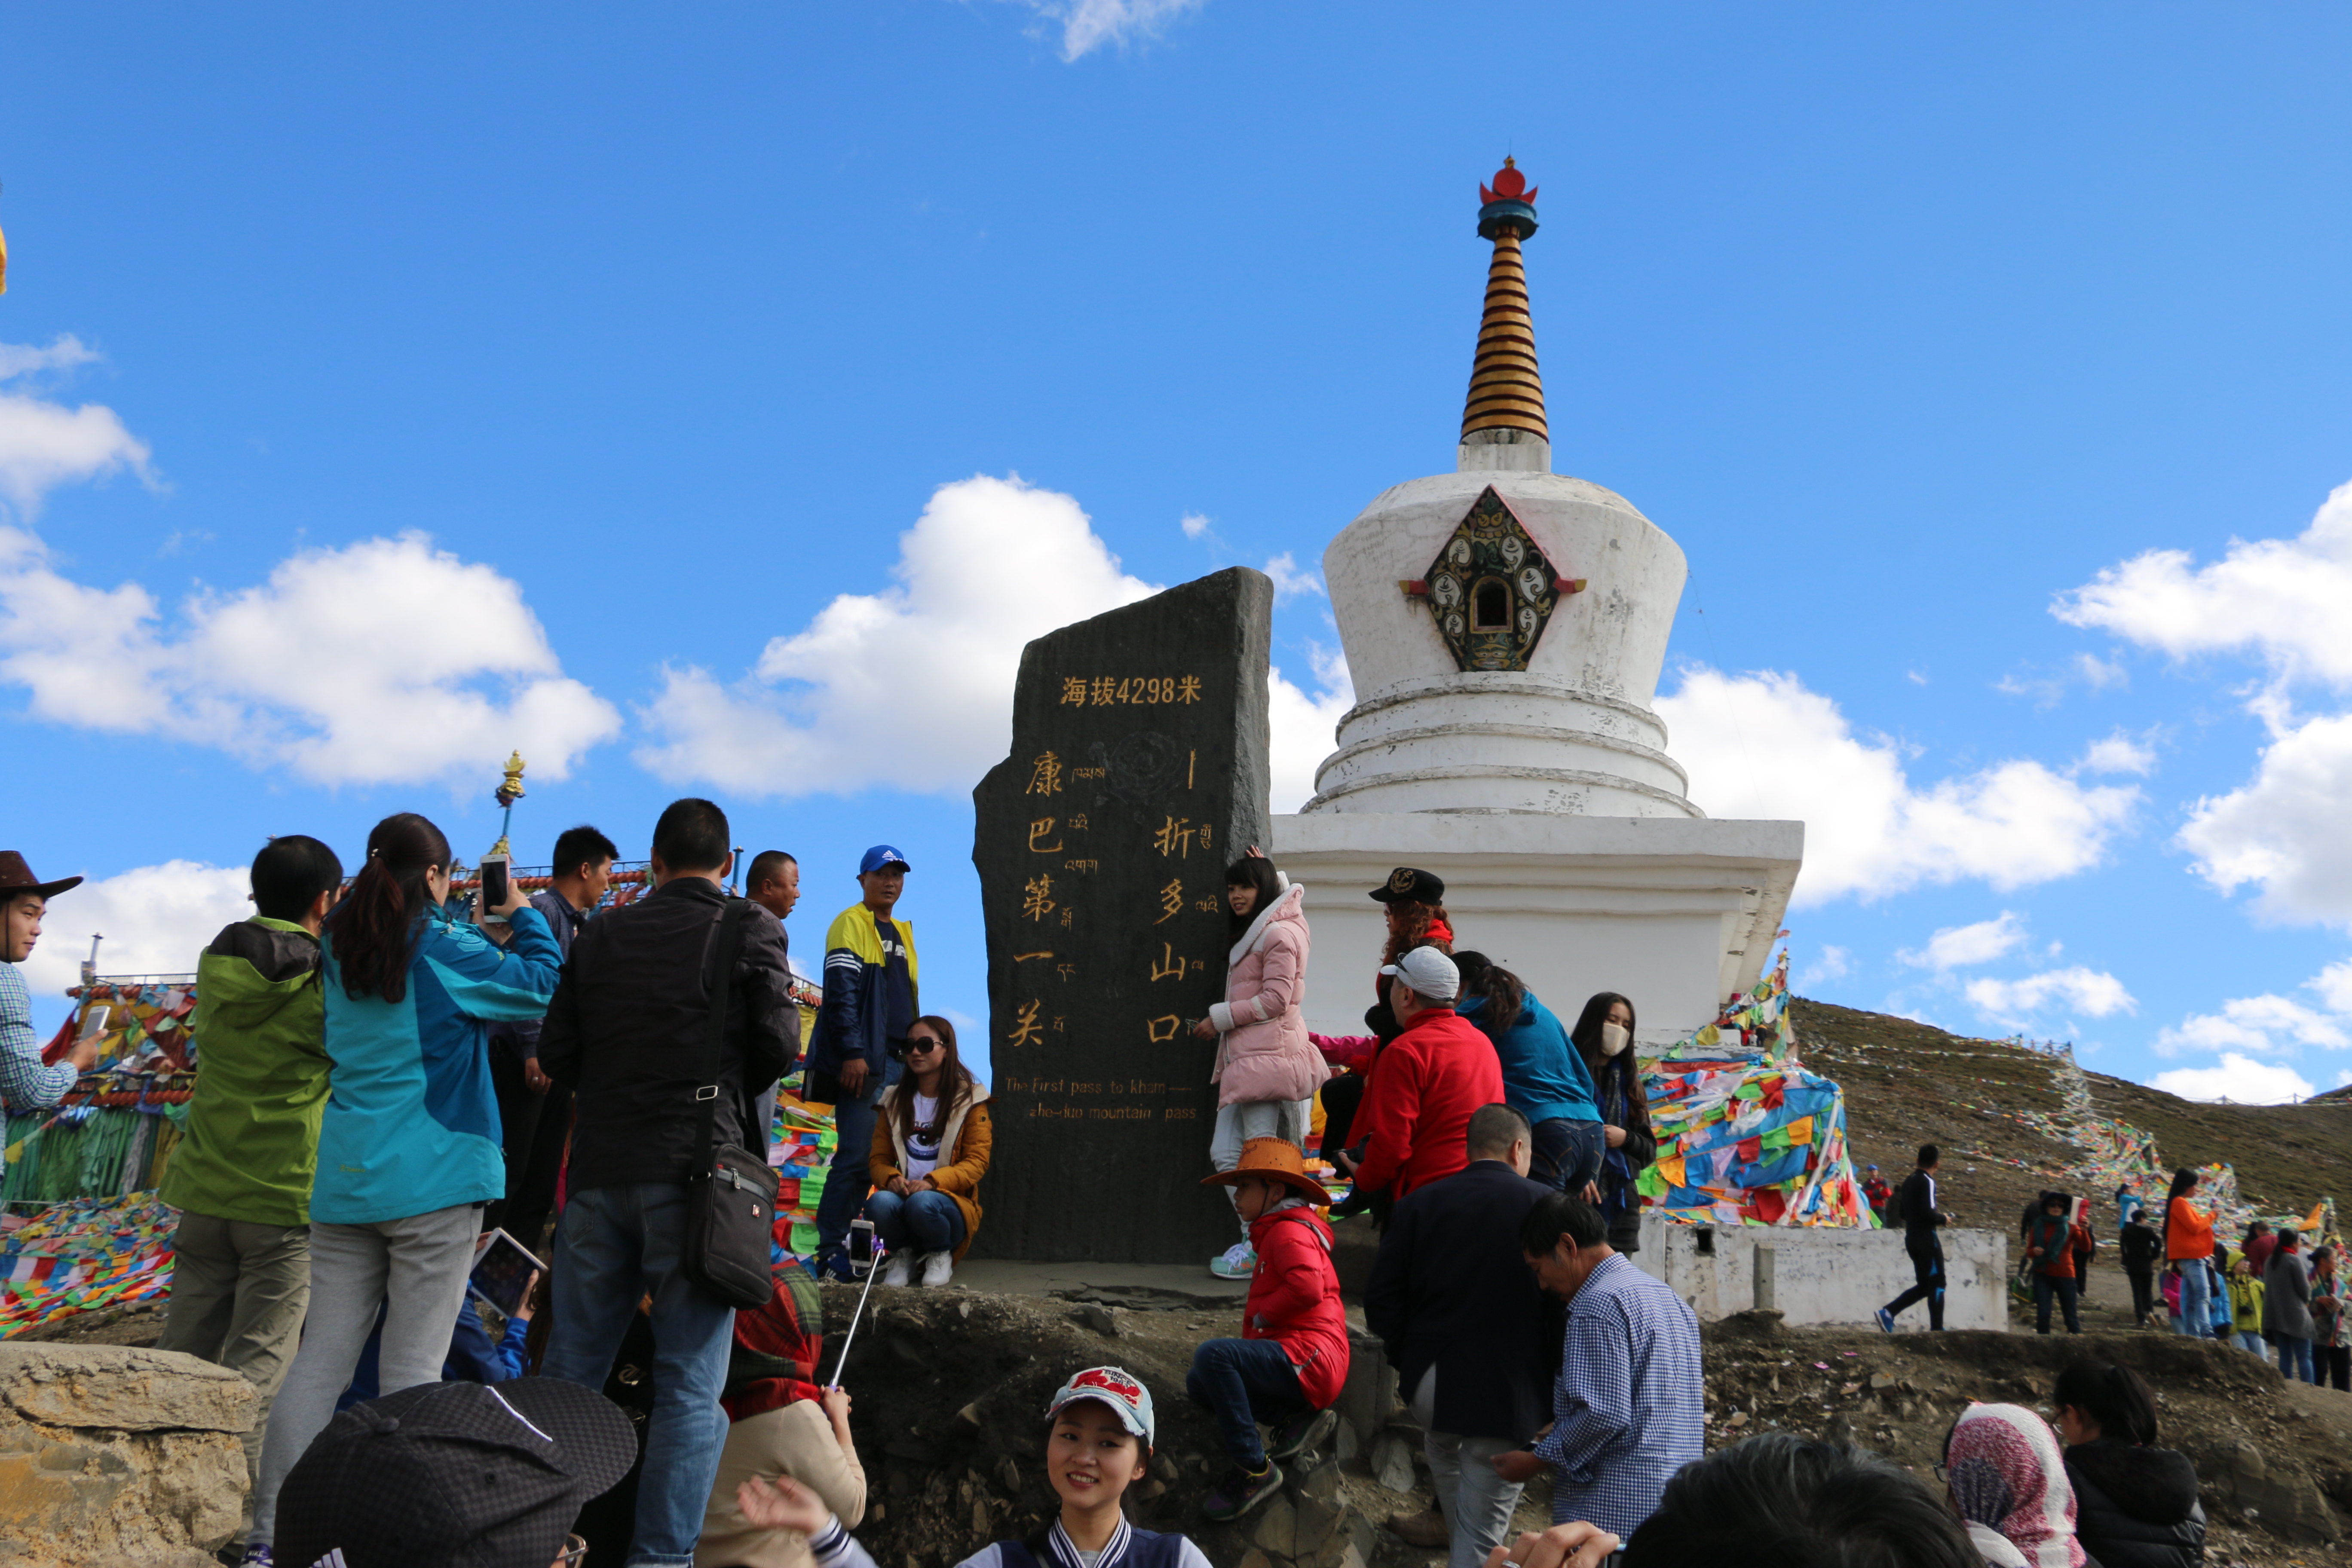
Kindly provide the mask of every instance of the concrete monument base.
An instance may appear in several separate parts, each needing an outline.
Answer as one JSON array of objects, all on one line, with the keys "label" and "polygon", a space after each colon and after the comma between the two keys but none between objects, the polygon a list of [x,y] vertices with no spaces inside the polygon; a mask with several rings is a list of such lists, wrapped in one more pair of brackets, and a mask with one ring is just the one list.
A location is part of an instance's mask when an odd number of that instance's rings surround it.
[{"label": "concrete monument base", "polygon": [[[1899,1230],[1792,1226],[1679,1226],[1654,1213],[1643,1216],[1636,1266],[1670,1285],[1705,1323],[1767,1304],[1780,1312],[1790,1326],[1874,1324],[1874,1311],[1914,1284],[1916,1277]],[[1941,1237],[1946,1260],[1946,1328],[2007,1331],[2009,1259],[2005,1235],[1983,1230],[1946,1229]],[[1929,1321],[1924,1305],[1908,1309],[1898,1321],[1899,1329],[1927,1329]],[[1769,1262],[1759,1275],[1758,1251],[1769,1250]]]},{"label": "concrete monument base", "polygon": [[1305,1008],[1310,1030],[1359,1035],[1385,940],[1384,907],[1366,896],[1402,865],[1442,877],[1459,948],[1475,949],[1517,973],[1570,1026],[1591,994],[1615,990],[1634,1001],[1641,1047],[1663,1048],[1715,1020],[1722,1003],[1759,980],[1801,865],[1802,823],[1535,814],[1372,813],[1328,811],[1274,817],[1269,851],[1285,874],[1307,887],[1307,915],[1314,936]]}]

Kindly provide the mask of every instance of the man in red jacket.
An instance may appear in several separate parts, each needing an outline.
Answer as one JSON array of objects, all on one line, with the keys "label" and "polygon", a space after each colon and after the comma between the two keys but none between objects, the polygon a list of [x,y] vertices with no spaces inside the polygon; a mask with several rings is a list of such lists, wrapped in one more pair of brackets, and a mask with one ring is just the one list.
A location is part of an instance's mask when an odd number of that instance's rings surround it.
[{"label": "man in red jacket", "polygon": [[1481,1107],[1504,1100],[1505,1093],[1496,1050],[1485,1034],[1453,1010],[1461,981],[1453,959],[1431,947],[1410,950],[1381,972],[1390,979],[1391,1006],[1405,1030],[1381,1055],[1356,1122],[1367,1149],[1354,1178],[1357,1194],[1377,1194],[1385,1190],[1391,1202],[1400,1201],[1418,1188],[1463,1170],[1469,1163],[1465,1138],[1469,1118]]},{"label": "man in red jacket", "polygon": [[[1212,1520],[1233,1520],[1279,1490],[1285,1479],[1277,1463],[1320,1443],[1337,1425],[1333,1406],[1346,1381],[1349,1362],[1348,1330],[1331,1253],[1332,1233],[1312,1206],[1324,1198],[1320,1184],[1305,1172],[1300,1149],[1280,1137],[1247,1139],[1236,1167],[1203,1180],[1234,1186],[1236,1209],[1249,1227],[1257,1262],[1250,1280],[1242,1337],[1208,1340],[1198,1347],[1187,1381],[1188,1394],[1214,1415],[1234,1468],[1205,1499],[1202,1511]],[[1261,1421],[1275,1425],[1275,1442],[1262,1445],[1256,1427]]]}]

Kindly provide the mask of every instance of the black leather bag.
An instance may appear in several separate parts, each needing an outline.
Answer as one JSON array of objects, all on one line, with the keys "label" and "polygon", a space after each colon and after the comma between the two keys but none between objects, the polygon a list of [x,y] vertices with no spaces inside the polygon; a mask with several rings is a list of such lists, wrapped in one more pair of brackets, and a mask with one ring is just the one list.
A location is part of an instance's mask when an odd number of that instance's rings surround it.
[{"label": "black leather bag", "polygon": [[688,1277],[722,1302],[743,1310],[764,1307],[773,1296],[772,1238],[779,1179],[762,1157],[735,1144],[716,1142],[715,1115],[719,1094],[726,1006],[750,905],[745,900],[730,899],[721,918],[709,1033],[709,1047],[705,1082],[695,1091],[703,1107],[701,1136],[689,1197],[688,1229],[682,1251],[682,1267]]}]

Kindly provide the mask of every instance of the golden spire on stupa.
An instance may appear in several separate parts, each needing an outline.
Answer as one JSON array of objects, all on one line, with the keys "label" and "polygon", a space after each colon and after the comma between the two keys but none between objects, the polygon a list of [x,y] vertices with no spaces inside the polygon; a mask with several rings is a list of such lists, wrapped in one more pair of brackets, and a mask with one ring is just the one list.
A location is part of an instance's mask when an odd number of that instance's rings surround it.
[{"label": "golden spire on stupa", "polygon": [[1491,188],[1482,184],[1478,233],[1494,243],[1484,310],[1462,427],[1462,438],[1466,444],[1476,431],[1519,430],[1549,442],[1548,426],[1536,352],[1521,245],[1538,228],[1534,203],[1537,194],[1507,156]]}]

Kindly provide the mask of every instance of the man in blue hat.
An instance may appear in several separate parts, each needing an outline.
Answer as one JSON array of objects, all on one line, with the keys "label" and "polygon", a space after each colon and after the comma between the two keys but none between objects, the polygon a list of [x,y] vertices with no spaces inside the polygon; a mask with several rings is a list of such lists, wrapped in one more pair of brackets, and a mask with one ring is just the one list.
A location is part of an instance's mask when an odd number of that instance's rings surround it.
[{"label": "man in blue hat", "polygon": [[809,1098],[834,1104],[837,1143],[817,1213],[818,1251],[814,1266],[818,1275],[845,1280],[854,1277],[846,1251],[848,1230],[869,1192],[868,1161],[879,1095],[899,1075],[907,1036],[919,1013],[917,957],[909,921],[893,917],[910,865],[899,849],[887,844],[871,847],[862,858],[858,879],[864,897],[833,920],[825,942],[824,992],[809,1055]]}]

